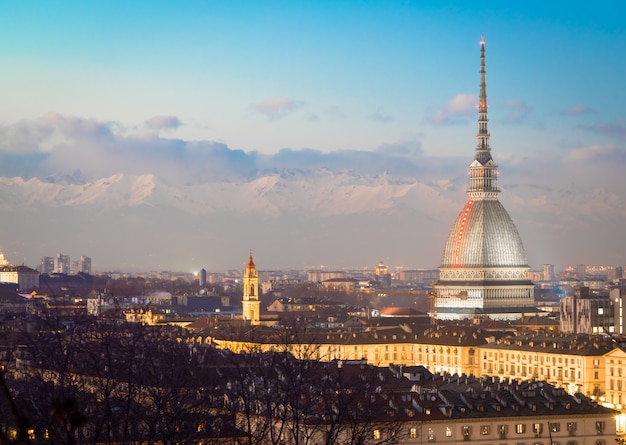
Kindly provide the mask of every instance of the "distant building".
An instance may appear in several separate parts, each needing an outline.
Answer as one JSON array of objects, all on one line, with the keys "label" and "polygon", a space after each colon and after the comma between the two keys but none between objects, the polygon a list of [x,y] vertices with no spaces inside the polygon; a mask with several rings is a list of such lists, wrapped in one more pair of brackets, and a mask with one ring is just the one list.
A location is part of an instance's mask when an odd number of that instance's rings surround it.
[{"label": "distant building", "polygon": [[345,278],[349,275],[343,271],[337,271],[315,270],[308,270],[307,273],[307,280],[311,282],[323,282],[327,280],[339,278]]},{"label": "distant building", "polygon": [[438,279],[439,272],[436,268],[431,270],[409,270],[399,271],[397,275],[398,280],[406,283],[417,284],[425,284],[429,286]]},{"label": "distant building", "polygon": [[[617,287],[610,290],[609,296],[614,305],[615,329],[615,333],[619,335],[626,335],[626,287],[620,286],[622,287]],[[624,401],[626,404],[626,399]]]},{"label": "distant building", "polygon": [[16,283],[19,291],[30,290],[39,287],[39,279],[40,275],[38,271],[23,265],[18,266],[4,265],[0,267],[0,282],[5,283]]},{"label": "distant building", "polygon": [[54,258],[53,273],[70,274],[71,272],[71,263],[70,256],[59,253]]},{"label": "distant building", "polygon": [[542,267],[542,275],[543,273],[542,280],[550,282],[554,280],[555,276],[554,275],[554,265],[550,264],[543,264]]},{"label": "distant building", "polygon": [[378,265],[375,270],[376,278],[382,287],[387,288],[391,286],[391,275],[389,274],[387,266],[385,265],[383,261],[380,261]]},{"label": "distant building", "polygon": [[595,296],[590,294],[588,287],[576,287],[574,295],[563,298],[560,303],[560,322],[561,332],[565,334],[590,334],[615,333],[615,318],[614,303],[609,296]]},{"label": "distant building", "polygon": [[242,303],[243,319],[250,322],[253,325],[258,325],[260,321],[259,279],[258,273],[252,257],[252,253],[250,253],[249,259],[243,274],[243,301]]},{"label": "distant building", "polygon": [[199,279],[199,287],[205,287],[207,284],[207,272],[204,268],[200,270]]},{"label": "distant building", "polygon": [[54,269],[54,258],[46,256],[45,256],[41,258],[40,263],[37,269],[41,274],[49,274],[53,273]]},{"label": "distant building", "polygon": [[586,279],[586,265],[584,264],[577,264],[576,269],[576,274],[578,279],[581,280],[581,281]]},{"label": "distant building", "polygon": [[91,275],[92,273],[92,261],[90,257],[82,256],[81,256],[78,261],[78,265],[76,273],[85,273]]}]

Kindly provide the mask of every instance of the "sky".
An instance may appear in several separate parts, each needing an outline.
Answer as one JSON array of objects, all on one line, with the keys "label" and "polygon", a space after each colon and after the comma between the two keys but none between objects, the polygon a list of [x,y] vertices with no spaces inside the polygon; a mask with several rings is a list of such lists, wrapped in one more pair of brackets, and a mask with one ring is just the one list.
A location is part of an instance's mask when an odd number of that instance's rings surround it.
[{"label": "sky", "polygon": [[[0,175],[5,178],[42,179],[79,172],[83,182],[118,174],[154,174],[170,183],[186,184],[211,165],[222,182],[231,180],[225,172],[289,168],[372,169],[367,160],[383,165],[399,153],[417,155],[415,177],[436,173],[429,181],[447,181],[467,173],[445,168],[471,158],[475,143],[480,40],[483,35],[486,43],[489,116],[494,158],[501,164],[502,186],[519,184],[557,191],[540,199],[566,200],[570,186],[601,188],[591,196],[616,208],[611,227],[618,227],[625,217],[626,104],[626,3],[615,1],[581,2],[497,1],[468,2],[422,1],[74,1],[0,1]],[[510,211],[523,229],[530,215],[531,196],[513,195]],[[45,253],[0,239],[2,249],[31,264]],[[596,245],[612,245],[606,238],[585,246],[577,261],[602,260],[602,252],[588,252]],[[267,253],[268,263],[277,268],[299,263],[292,259],[273,257]],[[3,207],[5,226],[19,227],[18,215]],[[412,176],[402,168],[401,161],[385,170],[396,176]],[[619,245],[605,255],[612,261],[625,261]],[[459,210],[465,195],[461,191],[451,206],[453,214]],[[589,212],[594,206],[586,202],[567,211]],[[69,248],[51,243],[46,248],[61,251]],[[609,232],[596,224],[593,232]],[[33,204],[28,211],[44,211]],[[552,262],[547,254],[539,262]],[[219,169],[220,161],[232,167]],[[52,238],[56,229],[48,225]]]}]

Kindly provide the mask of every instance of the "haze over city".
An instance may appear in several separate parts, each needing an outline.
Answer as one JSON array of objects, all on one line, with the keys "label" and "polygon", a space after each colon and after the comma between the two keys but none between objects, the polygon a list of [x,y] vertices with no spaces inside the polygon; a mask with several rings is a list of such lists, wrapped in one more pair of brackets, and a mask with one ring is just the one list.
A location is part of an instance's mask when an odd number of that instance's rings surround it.
[{"label": "haze over city", "polygon": [[260,268],[347,267],[374,266],[380,259],[392,267],[437,268],[450,226],[466,199],[467,171],[475,147],[479,41],[485,34],[492,155],[500,167],[501,199],[521,233],[531,267],[546,263],[626,264],[626,237],[622,236],[626,213],[626,141],[625,90],[626,6],[619,2],[548,4],[527,1],[504,6],[499,2],[366,2],[265,3],[256,2],[118,2],[44,2],[10,2],[0,7],[1,74],[0,99],[0,208],[3,232],[0,247],[10,262],[36,265],[41,256],[61,253],[92,256],[95,270],[184,270],[241,268],[251,248]]}]

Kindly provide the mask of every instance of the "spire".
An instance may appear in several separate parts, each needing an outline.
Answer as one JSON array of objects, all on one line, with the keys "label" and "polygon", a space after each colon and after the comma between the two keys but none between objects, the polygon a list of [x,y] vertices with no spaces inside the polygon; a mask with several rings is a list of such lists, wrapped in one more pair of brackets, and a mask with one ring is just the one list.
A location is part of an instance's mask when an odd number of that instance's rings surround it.
[{"label": "spire", "polygon": [[248,262],[246,267],[248,268],[246,269],[255,268],[255,265],[253,259],[252,250],[250,250],[250,253]]},{"label": "spire", "polygon": [[480,90],[478,112],[478,128],[476,154],[476,160],[484,164],[491,158],[490,153],[488,125],[488,112],[486,88],[485,50],[485,45],[484,36],[482,36],[481,41],[480,70]]},{"label": "spire", "polygon": [[480,87],[478,111],[478,127],[476,151],[474,161],[470,166],[470,181],[468,191],[472,199],[497,199],[497,194],[499,191],[497,187],[497,166],[493,160],[491,155],[490,144],[490,134],[488,128],[488,111],[486,87],[485,46],[484,35],[481,39],[480,68]]}]

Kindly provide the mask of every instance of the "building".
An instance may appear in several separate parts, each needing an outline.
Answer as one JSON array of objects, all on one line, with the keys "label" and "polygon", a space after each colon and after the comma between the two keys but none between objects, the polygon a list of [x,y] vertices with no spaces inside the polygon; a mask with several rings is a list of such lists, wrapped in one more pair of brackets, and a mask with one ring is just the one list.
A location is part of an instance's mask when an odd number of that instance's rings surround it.
[{"label": "building", "polygon": [[71,270],[71,263],[70,256],[59,253],[55,256],[53,260],[54,262],[53,273],[70,274]]},{"label": "building", "polygon": [[589,288],[581,286],[576,288],[573,296],[568,296],[562,299],[560,303],[560,327],[562,333],[606,334],[615,332],[615,303],[609,296],[595,295],[590,295]]},{"label": "building", "polygon": [[626,287],[621,286],[610,289],[609,296],[612,301],[614,305],[615,329],[615,334],[622,335],[626,334]]},{"label": "building", "polygon": [[551,282],[553,281],[555,276],[554,273],[554,265],[550,264],[543,264],[542,267],[542,280],[544,281]]},{"label": "building", "polygon": [[307,273],[307,281],[312,282],[323,282],[327,280],[340,278],[344,278],[349,277],[347,273],[343,271],[337,271],[315,270],[308,270]]},{"label": "building", "polygon": [[91,275],[92,273],[92,261],[90,257],[82,256],[81,255],[77,263],[76,273],[83,273]]},{"label": "building", "polygon": [[388,268],[381,260],[375,270],[376,279],[381,286],[388,289],[391,285],[391,274],[389,273]]},{"label": "building", "polygon": [[16,266],[4,265],[0,267],[0,283],[17,283],[17,289],[21,291],[26,290],[31,290],[39,287],[39,272],[33,269],[23,265]]},{"label": "building", "polygon": [[39,268],[38,266],[38,271],[42,274],[50,274],[54,272],[54,258],[46,256],[45,256],[41,258]]},{"label": "building", "polygon": [[243,299],[242,303],[243,319],[250,322],[251,324],[256,325],[260,323],[260,311],[259,288],[259,279],[257,270],[253,260],[252,253],[250,253],[249,259],[243,274]]},{"label": "building", "polygon": [[434,301],[431,309],[435,318],[451,320],[478,317],[489,317],[495,319],[519,319],[524,314],[538,313],[534,303],[534,286],[529,277],[529,267],[521,238],[510,216],[498,199],[499,189],[497,185],[498,167],[491,154],[488,129],[485,58],[485,46],[482,40],[480,60],[480,94],[478,112],[478,130],[475,157],[469,168],[468,200],[453,225],[446,242],[440,267],[439,279],[435,286]]}]

